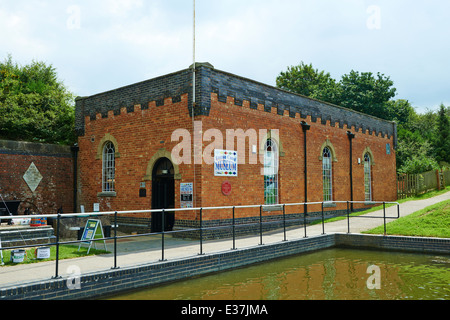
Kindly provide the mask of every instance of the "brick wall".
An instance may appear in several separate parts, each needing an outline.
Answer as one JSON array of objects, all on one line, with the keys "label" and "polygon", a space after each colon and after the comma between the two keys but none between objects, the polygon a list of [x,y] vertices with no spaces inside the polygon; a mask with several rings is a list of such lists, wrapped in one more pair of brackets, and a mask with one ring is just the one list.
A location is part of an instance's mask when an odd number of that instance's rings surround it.
[{"label": "brick wall", "polygon": [[[126,108],[121,108],[121,113],[116,115],[113,111],[109,111],[106,118],[98,114],[96,119],[92,121],[89,116],[85,116],[85,135],[79,137],[80,153],[79,157],[80,179],[80,204],[85,205],[85,211],[92,211],[93,203],[100,203],[100,211],[123,210],[139,210],[151,208],[152,185],[151,180],[153,159],[157,155],[170,157],[170,153],[177,143],[171,141],[172,132],[176,129],[181,128],[192,130],[191,118],[188,113],[188,95],[184,94],[179,99],[165,98],[163,104],[157,106],[156,102],[151,102],[144,107],[140,105],[134,106],[132,112]],[[102,165],[101,148],[105,141],[112,139],[116,142],[116,196],[102,195]],[[178,167],[181,175],[176,177],[175,194],[179,195],[179,182],[191,182],[193,178],[193,164],[183,164]],[[139,197],[140,183],[145,181],[146,197]],[[175,198],[175,206],[179,208],[180,202],[179,196]],[[141,214],[140,217],[149,217],[149,214]]]},{"label": "brick wall", "polygon": [[[334,151],[333,172],[333,201],[350,200],[350,168],[349,157],[350,147],[347,130],[355,134],[352,144],[353,199],[364,201],[364,154],[368,149],[373,157],[372,175],[373,201],[396,201],[395,165],[396,127],[394,123],[290,93],[247,79],[216,70],[207,65],[199,65],[197,74],[196,121],[202,124],[202,135],[209,129],[217,129],[225,140],[222,148],[226,148],[226,129],[261,130],[278,129],[281,152],[279,178],[279,203],[304,202],[304,135],[300,123],[305,120],[312,127],[307,133],[308,191],[308,201],[323,201],[321,149],[325,142],[332,146]],[[79,166],[80,204],[85,205],[87,211],[92,211],[92,203],[100,203],[100,211],[123,210],[138,210],[151,208],[152,191],[151,172],[155,159],[165,156],[170,157],[171,152],[180,141],[171,141],[171,135],[177,129],[186,129],[193,140],[192,100],[190,92],[192,84],[191,71],[187,69],[182,71],[90,97],[77,99],[77,127],[79,134],[80,157]],[[175,182],[175,207],[180,208],[180,182],[195,182],[195,207],[263,204],[264,196],[262,165],[259,161],[261,147],[258,139],[257,151],[258,164],[240,164],[237,177],[226,178],[213,176],[213,164],[196,164],[194,178],[194,164],[183,163],[176,167]],[[102,194],[102,168],[101,149],[104,141],[114,141],[116,148],[116,194]],[[210,211],[204,213],[204,220],[231,219],[230,212]],[[176,215],[177,220],[198,220],[200,214],[187,211]],[[239,212],[237,218],[246,218],[259,215],[259,209],[249,209]],[[221,193],[221,184],[228,179],[232,186],[232,193],[228,197]],[[146,197],[138,197],[141,182],[145,182]],[[345,204],[338,204],[326,210],[345,210]],[[202,151],[211,146],[211,141],[203,141]],[[291,209],[290,213],[304,212],[301,206]],[[319,211],[319,207],[310,206],[308,212]],[[148,219],[150,214],[132,215]],[[246,154],[248,160],[249,141],[246,140]],[[268,216],[282,212],[263,212]],[[362,208],[367,206],[359,203],[355,208]],[[385,151],[389,143],[390,155]]]},{"label": "brick wall", "polygon": [[[32,208],[36,213],[43,214],[56,214],[59,207],[63,207],[63,212],[73,212],[73,155],[70,147],[35,143],[23,142],[0,140],[0,191],[5,201],[18,200],[22,201],[17,213],[22,215],[26,207]],[[25,180],[24,175],[30,167],[33,162],[42,178],[35,190],[32,190]]]},{"label": "brick wall", "polygon": [[[309,115],[303,120],[298,113],[294,119],[286,112],[279,116],[275,107],[269,112],[264,112],[264,105],[258,104],[256,109],[250,108],[250,103],[245,100],[241,106],[237,106],[233,98],[228,97],[227,102],[220,102],[216,93],[212,93],[210,115],[202,118],[204,130],[211,128],[219,129],[225,138],[226,130],[232,128],[266,130],[275,129],[279,130],[279,138],[282,148],[279,160],[280,165],[279,178],[279,203],[296,203],[305,201],[304,194],[304,134],[300,124],[301,120],[307,121],[311,126],[307,134],[308,202],[323,201],[322,167],[321,152],[323,144],[327,142],[332,145],[335,152],[333,164],[333,200],[338,201],[350,200],[350,145],[347,130],[356,134],[352,142],[353,197],[355,201],[364,201],[364,152],[370,149],[374,162],[372,166],[372,201],[391,201],[396,200],[395,150],[391,150],[391,154],[386,154],[386,144],[394,145],[393,137],[383,136],[374,132],[364,132],[344,124],[342,128],[330,125],[330,120],[323,124],[319,117],[315,122]],[[259,204],[264,203],[262,164],[248,164],[249,152],[249,144],[247,140],[245,149],[246,164],[239,165],[237,177],[216,177],[212,175],[213,165],[202,165],[202,207]],[[221,185],[226,179],[232,184],[232,193],[228,197],[220,193]],[[327,210],[345,209],[345,204],[337,204],[337,206]],[[354,204],[355,208],[366,207],[362,204]],[[248,210],[249,214],[255,215],[255,211]],[[257,149],[259,154],[262,150],[258,144]],[[315,206],[312,210],[317,212],[319,207]],[[293,209],[302,212],[303,207]],[[208,146],[209,142],[205,142],[204,147]],[[238,150],[236,144],[233,150]],[[241,151],[240,156],[244,156]]]}]

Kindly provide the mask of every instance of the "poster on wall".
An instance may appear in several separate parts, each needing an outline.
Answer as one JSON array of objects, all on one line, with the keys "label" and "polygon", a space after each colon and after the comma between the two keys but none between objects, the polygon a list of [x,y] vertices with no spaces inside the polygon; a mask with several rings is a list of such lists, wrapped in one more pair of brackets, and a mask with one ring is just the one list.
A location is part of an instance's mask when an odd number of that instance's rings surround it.
[{"label": "poster on wall", "polygon": [[276,156],[278,155],[274,152],[270,151],[266,151],[264,155],[264,175],[268,176],[275,175],[277,172],[277,161]]},{"label": "poster on wall", "polygon": [[214,151],[214,176],[220,176],[237,177],[238,169],[238,155],[236,151],[233,151],[216,149]]},{"label": "poster on wall", "polygon": [[181,199],[180,200],[180,204],[181,208],[192,208],[193,206],[193,183],[180,183],[180,195]]}]

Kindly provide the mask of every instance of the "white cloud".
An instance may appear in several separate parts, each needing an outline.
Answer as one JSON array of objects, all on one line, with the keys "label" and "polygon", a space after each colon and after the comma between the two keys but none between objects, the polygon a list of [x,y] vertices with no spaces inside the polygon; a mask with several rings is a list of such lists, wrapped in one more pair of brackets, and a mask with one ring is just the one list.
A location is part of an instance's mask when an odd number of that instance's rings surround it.
[{"label": "white cloud", "polygon": [[141,0],[103,0],[102,3],[102,7],[104,7],[106,12],[113,15],[118,16],[128,16],[130,12],[131,11],[142,8],[143,6],[143,1]]},{"label": "white cloud", "polygon": [[[196,0],[197,9],[196,34],[197,61],[208,61],[217,68],[273,85],[277,75],[288,67],[304,61],[330,73],[336,79],[351,70],[381,72],[392,77],[398,90],[398,98],[405,98],[423,106],[435,107],[436,101],[450,101],[446,80],[450,70],[447,55],[449,51],[450,23],[446,16],[450,9],[450,2],[443,0],[434,0],[429,2],[398,0],[325,0],[317,1],[295,0],[221,0],[214,1]],[[23,65],[35,59],[53,63],[61,77],[77,94],[88,95],[186,68],[192,63],[192,1],[180,0],[73,0],[68,2],[52,0],[0,0],[0,58],[4,58],[8,52]],[[368,12],[369,6],[379,6],[381,27],[371,30],[366,26],[372,12]],[[79,10],[79,18],[73,10],[67,12],[71,5]],[[79,23],[77,28],[68,27],[72,21]]]},{"label": "white cloud", "polygon": [[28,55],[27,52],[32,51],[37,55],[42,57],[49,53],[49,47],[43,40],[33,36],[33,26],[30,22],[29,15],[22,12],[8,12],[0,9],[0,30],[3,30],[0,37],[1,43],[5,44],[4,50],[12,54],[18,52],[22,58]]}]

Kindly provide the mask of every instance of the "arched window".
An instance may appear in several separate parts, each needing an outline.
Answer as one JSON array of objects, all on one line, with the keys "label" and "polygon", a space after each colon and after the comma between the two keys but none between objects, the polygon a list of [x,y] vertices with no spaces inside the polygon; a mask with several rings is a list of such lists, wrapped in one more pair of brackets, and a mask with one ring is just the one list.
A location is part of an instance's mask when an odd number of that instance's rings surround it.
[{"label": "arched window", "polygon": [[371,159],[369,153],[365,153],[364,158],[364,183],[365,197],[365,201],[372,201],[372,197],[371,178]]},{"label": "arched window", "polygon": [[331,201],[333,200],[332,193],[332,154],[329,148],[326,146],[323,150],[322,160],[323,178],[323,200],[326,201]]},{"label": "arched window", "polygon": [[107,141],[104,145],[103,150],[103,154],[102,185],[102,192],[115,192],[115,146],[111,141]]},{"label": "arched window", "polygon": [[277,145],[273,139],[268,139],[266,142],[264,152],[264,203],[268,205],[273,204],[278,204],[279,199],[278,192],[278,158],[279,158]]}]

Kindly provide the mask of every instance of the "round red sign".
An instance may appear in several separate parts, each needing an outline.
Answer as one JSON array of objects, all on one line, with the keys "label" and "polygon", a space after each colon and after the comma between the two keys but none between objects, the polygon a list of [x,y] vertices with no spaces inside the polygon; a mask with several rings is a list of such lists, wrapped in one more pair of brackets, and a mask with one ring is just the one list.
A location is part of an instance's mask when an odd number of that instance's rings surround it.
[{"label": "round red sign", "polygon": [[228,181],[226,181],[222,183],[222,193],[227,196],[231,194],[231,183]]}]

